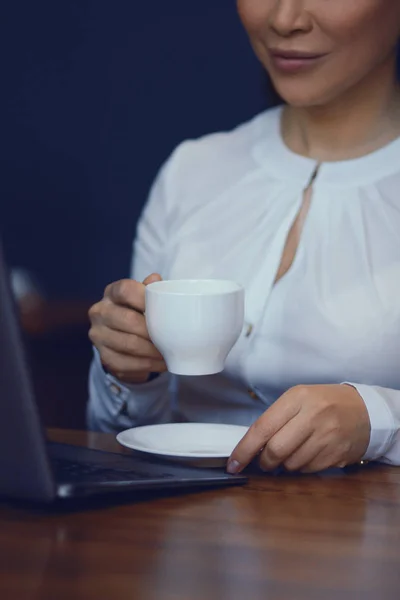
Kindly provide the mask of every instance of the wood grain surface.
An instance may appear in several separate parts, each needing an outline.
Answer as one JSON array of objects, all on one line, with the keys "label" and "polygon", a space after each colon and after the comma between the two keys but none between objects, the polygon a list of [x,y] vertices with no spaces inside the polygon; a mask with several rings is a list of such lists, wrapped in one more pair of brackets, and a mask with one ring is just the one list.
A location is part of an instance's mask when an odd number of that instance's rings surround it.
[{"label": "wood grain surface", "polygon": [[[2,503],[0,507],[0,599],[5,600],[293,600],[383,600],[400,598],[400,469],[368,464],[364,469],[345,472],[340,471],[310,476],[285,475],[281,476],[252,475],[246,487],[186,494],[142,496],[123,503],[108,502],[66,510],[45,511]],[[55,440],[114,451],[122,450],[111,435],[54,430],[48,433]]]}]

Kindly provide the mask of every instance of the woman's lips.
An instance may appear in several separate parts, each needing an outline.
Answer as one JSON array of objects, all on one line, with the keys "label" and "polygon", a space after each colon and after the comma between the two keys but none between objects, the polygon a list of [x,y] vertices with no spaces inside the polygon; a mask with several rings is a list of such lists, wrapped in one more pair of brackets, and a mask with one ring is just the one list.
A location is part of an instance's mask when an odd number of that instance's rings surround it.
[{"label": "woman's lips", "polygon": [[271,49],[269,53],[271,61],[275,69],[284,73],[294,73],[313,68],[322,59],[327,55],[323,54],[317,54],[305,53],[294,51],[287,51]]}]

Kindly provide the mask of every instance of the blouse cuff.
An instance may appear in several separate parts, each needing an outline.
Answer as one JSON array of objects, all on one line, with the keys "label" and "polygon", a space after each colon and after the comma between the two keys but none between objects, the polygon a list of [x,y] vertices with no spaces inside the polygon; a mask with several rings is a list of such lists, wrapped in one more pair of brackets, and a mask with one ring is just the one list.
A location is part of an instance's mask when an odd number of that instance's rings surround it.
[{"label": "blouse cuff", "polygon": [[391,445],[393,437],[396,431],[395,422],[392,413],[383,396],[379,393],[378,389],[373,386],[348,382],[342,382],[356,389],[364,401],[369,415],[371,429],[369,446],[362,460],[377,460],[385,456]]}]

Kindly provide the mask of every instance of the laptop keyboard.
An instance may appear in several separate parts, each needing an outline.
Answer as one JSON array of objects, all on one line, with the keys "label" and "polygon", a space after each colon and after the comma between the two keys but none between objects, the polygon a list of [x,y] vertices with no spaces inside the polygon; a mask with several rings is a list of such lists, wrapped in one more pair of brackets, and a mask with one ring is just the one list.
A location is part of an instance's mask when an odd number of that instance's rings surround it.
[{"label": "laptop keyboard", "polygon": [[77,462],[66,459],[58,458],[54,458],[52,462],[57,482],[79,483],[82,482],[124,482],[131,481],[168,479],[174,477],[171,473],[162,473],[152,474],[132,469],[127,469],[109,468],[93,463]]}]

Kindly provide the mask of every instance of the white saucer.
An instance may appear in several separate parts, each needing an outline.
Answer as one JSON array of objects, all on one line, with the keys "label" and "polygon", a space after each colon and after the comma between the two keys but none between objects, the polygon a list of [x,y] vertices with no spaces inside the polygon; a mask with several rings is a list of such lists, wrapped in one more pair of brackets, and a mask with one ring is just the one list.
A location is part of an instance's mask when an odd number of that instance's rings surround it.
[{"label": "white saucer", "polygon": [[139,427],[126,430],[117,435],[117,441],[122,445],[135,451],[152,455],[177,462],[188,463],[192,465],[216,467],[224,466],[232,451],[248,430],[248,427],[222,424],[188,423],[176,423]]}]

